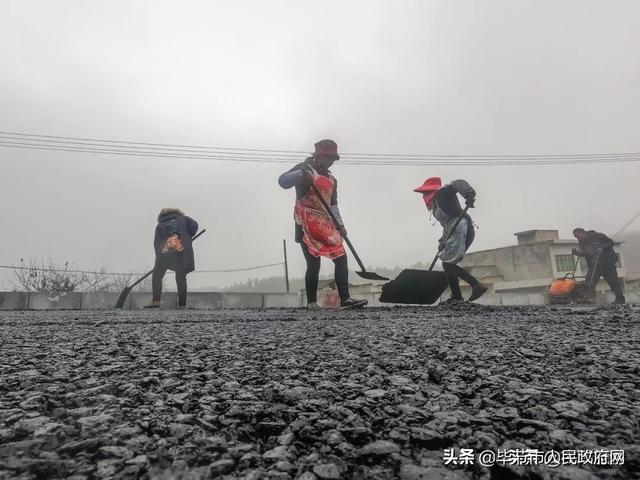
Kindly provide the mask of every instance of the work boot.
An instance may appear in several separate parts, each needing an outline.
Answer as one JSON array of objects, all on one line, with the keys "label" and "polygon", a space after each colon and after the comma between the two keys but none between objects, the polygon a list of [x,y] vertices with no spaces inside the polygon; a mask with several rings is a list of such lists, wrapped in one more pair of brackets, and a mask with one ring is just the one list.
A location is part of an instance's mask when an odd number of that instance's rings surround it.
[{"label": "work boot", "polygon": [[626,302],[626,300],[624,296],[620,296],[615,299],[613,303],[616,304],[625,304]]},{"label": "work boot", "polygon": [[449,306],[456,306],[461,304],[465,301],[461,298],[457,298],[451,297],[446,300],[441,302],[440,301],[440,305]]},{"label": "work boot", "polygon": [[149,309],[160,308],[161,304],[161,302],[159,301],[155,301],[155,300],[150,303],[151,304],[144,305],[144,307],[142,308]]},{"label": "work boot", "polygon": [[317,310],[321,308],[317,303],[318,302],[311,302],[307,304],[306,309],[311,310]]},{"label": "work boot", "polygon": [[177,308],[179,310],[186,310],[187,308],[187,306],[185,305],[178,305]]},{"label": "work boot", "polygon": [[368,301],[366,300],[360,300],[349,298],[345,300],[340,302],[340,308],[341,310],[362,308],[367,305]]},{"label": "work boot", "polygon": [[478,284],[472,287],[472,290],[471,295],[468,301],[472,301],[476,300],[486,293],[488,289],[488,287],[481,283],[478,283]]}]

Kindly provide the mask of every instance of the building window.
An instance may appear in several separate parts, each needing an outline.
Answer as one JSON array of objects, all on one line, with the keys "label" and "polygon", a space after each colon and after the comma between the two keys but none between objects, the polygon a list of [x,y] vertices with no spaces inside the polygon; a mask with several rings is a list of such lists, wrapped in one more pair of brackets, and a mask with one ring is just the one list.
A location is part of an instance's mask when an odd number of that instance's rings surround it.
[{"label": "building window", "polygon": [[555,255],[556,263],[556,267],[558,272],[572,272],[574,268],[574,264],[573,255]]}]

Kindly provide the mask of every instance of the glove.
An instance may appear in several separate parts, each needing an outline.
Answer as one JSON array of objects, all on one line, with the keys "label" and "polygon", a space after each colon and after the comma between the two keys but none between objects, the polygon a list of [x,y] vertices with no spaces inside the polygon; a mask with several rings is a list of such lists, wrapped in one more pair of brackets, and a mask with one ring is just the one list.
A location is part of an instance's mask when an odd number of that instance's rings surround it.
[{"label": "glove", "polygon": [[345,227],[344,226],[340,226],[338,229],[338,230],[342,237],[346,237],[347,236],[347,232]]},{"label": "glove", "polygon": [[578,257],[582,256],[582,252],[579,250],[575,248],[572,248],[571,252],[573,256],[577,256]]},{"label": "glove", "polygon": [[474,208],[475,201],[475,197],[470,197],[466,198],[465,206],[469,208]]},{"label": "glove", "polygon": [[446,243],[443,238],[440,238],[438,241],[438,250],[439,252],[444,250],[445,248]]}]

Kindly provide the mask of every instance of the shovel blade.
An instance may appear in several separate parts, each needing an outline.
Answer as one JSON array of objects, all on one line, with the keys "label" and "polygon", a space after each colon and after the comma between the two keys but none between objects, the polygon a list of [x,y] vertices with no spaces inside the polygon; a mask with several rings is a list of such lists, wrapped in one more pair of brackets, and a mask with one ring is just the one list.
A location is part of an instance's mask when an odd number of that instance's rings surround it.
[{"label": "shovel blade", "polygon": [[384,277],[374,272],[360,271],[356,271],[356,274],[365,279],[371,280],[388,281],[389,279],[390,278]]},{"label": "shovel blade", "polygon": [[132,287],[125,287],[118,298],[118,299],[115,306],[116,309],[121,309],[123,308],[127,298],[132,289]]},{"label": "shovel blade", "polygon": [[384,303],[409,304],[433,304],[440,298],[448,286],[448,283],[444,272],[410,269],[405,269],[393,280],[382,286],[382,293],[379,300]]}]

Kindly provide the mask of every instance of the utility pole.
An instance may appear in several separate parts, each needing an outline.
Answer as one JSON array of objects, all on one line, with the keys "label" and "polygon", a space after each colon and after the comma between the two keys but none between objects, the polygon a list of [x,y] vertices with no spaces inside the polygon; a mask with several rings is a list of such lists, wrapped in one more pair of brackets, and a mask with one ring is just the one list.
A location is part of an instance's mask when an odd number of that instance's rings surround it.
[{"label": "utility pole", "polygon": [[284,262],[285,278],[286,288],[286,292],[288,293],[290,292],[290,288],[288,270],[287,249],[286,245],[286,241],[287,240],[283,239]]}]

